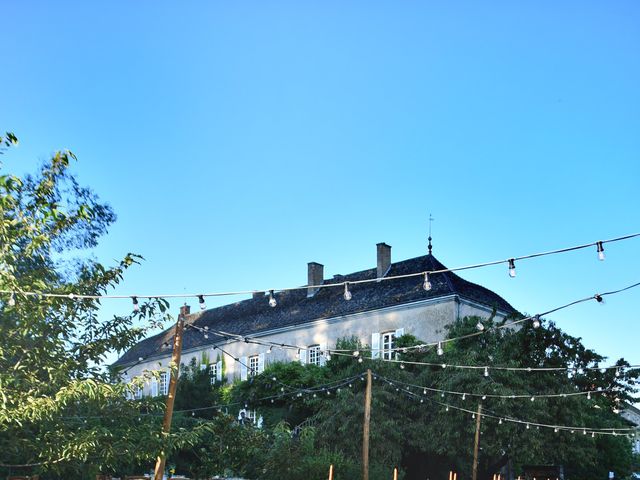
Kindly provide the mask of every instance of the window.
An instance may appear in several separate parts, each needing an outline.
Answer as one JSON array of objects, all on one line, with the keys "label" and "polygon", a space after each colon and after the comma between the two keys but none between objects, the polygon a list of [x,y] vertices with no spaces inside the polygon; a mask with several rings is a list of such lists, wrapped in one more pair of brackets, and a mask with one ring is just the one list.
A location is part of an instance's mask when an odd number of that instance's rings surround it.
[{"label": "window", "polygon": [[160,374],[159,387],[159,394],[162,395],[167,395],[168,393],[169,381],[169,376],[168,372],[163,372]]},{"label": "window", "polygon": [[217,378],[218,374],[218,367],[217,363],[216,363],[209,365],[210,378],[210,382],[212,385],[216,383]]},{"label": "window", "polygon": [[312,345],[310,346],[309,346],[307,350],[308,350],[307,354],[308,364],[318,365],[319,367],[320,363],[320,357],[321,353],[320,349],[320,345]]},{"label": "window", "polygon": [[395,345],[396,332],[390,332],[382,333],[382,358],[389,360],[395,357],[393,350]]},{"label": "window", "polygon": [[255,376],[259,374],[260,373],[259,368],[259,355],[255,355],[248,358],[248,365],[249,369],[248,372],[248,376]]},{"label": "window", "polygon": [[143,390],[142,387],[138,386],[135,388],[134,398],[138,400],[142,399],[143,394]]}]

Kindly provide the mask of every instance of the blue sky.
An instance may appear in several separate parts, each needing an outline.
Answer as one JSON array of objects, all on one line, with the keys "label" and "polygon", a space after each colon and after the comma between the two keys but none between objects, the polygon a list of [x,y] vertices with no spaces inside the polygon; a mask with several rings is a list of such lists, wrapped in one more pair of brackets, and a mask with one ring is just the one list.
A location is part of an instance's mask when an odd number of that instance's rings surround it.
[{"label": "blue sky", "polygon": [[[30,171],[56,149],[71,148],[80,158],[73,171],[116,209],[119,218],[95,254],[108,264],[132,250],[147,258],[114,293],[171,293],[274,288],[305,284],[307,261],[324,263],[326,276],[374,267],[376,242],[392,244],[394,261],[425,254],[429,212],[434,214],[434,254],[450,267],[595,241],[640,231],[638,192],[640,173],[640,4],[636,2],[187,2],[22,2],[3,4],[0,128],[16,132],[22,145],[4,158],[6,169],[19,173]],[[607,246],[607,261],[598,263],[594,249],[518,263],[518,278],[510,280],[503,265],[464,273],[464,277],[495,290],[523,312],[537,313],[578,298],[640,281],[639,239]],[[640,363],[638,308],[640,289],[609,298],[605,306],[588,303],[551,316],[562,327],[602,353]],[[129,311],[128,301],[109,301],[104,315]]]}]

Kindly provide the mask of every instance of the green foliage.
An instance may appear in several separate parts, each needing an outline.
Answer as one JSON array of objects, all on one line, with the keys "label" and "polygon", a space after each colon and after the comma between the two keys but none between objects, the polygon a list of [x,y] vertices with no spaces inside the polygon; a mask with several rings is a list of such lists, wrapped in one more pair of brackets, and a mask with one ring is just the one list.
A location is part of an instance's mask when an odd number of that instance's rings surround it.
[{"label": "green foliage", "polygon": [[[86,255],[116,218],[109,206],[100,202],[91,190],[81,186],[69,172],[70,162],[76,158],[70,151],[57,152],[36,174],[22,177],[4,173],[0,176],[0,290],[17,292],[13,297],[0,293],[0,416],[0,448],[3,465],[26,464],[35,466],[31,471],[56,473],[62,476],[98,468],[114,468],[118,465],[154,458],[164,441],[158,435],[159,403],[148,400],[136,402],[125,399],[133,386],[111,383],[112,373],[102,367],[109,352],[121,352],[143,338],[148,330],[161,324],[168,307],[166,301],[155,299],[141,305],[140,311],[129,315],[103,319],[98,314],[100,303],[98,299],[73,298],[70,294],[97,295],[106,293],[121,281],[126,271],[141,260],[140,256],[128,254],[113,267],[104,266]],[[8,134],[0,139],[3,149],[18,143],[15,135]],[[57,293],[60,297],[44,297],[37,292]]]}]

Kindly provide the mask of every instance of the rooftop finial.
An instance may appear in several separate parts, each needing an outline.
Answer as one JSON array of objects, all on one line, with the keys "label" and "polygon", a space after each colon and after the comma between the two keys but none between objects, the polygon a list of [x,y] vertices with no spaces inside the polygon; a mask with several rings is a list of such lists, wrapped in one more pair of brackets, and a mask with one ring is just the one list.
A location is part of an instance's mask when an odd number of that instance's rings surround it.
[{"label": "rooftop finial", "polygon": [[429,227],[428,248],[428,252],[431,256],[432,252],[432,238],[431,234],[432,228],[432,223],[435,219],[433,218],[431,213],[430,212],[429,219]]}]

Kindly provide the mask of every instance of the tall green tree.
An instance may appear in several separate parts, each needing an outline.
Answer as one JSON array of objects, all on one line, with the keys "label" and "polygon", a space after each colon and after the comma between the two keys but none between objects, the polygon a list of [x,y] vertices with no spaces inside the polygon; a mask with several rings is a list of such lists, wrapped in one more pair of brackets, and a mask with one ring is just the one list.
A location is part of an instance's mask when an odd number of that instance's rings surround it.
[{"label": "tall green tree", "polygon": [[[0,471],[36,472],[68,478],[71,473],[103,469],[151,461],[167,439],[159,437],[161,405],[153,400],[131,401],[134,386],[115,382],[103,363],[110,353],[123,351],[144,337],[149,329],[159,326],[167,314],[167,302],[157,299],[144,302],[138,312],[105,319],[100,313],[100,299],[75,297],[77,295],[104,295],[121,282],[126,271],[142,259],[138,255],[128,254],[114,266],[105,266],[91,257],[90,252],[115,220],[115,213],[88,188],[81,185],[70,172],[70,164],[77,158],[69,151],[59,151],[34,174],[21,177],[0,170],[0,295],[0,467]],[[3,154],[18,142],[14,134],[0,136]],[[37,294],[42,292],[59,294],[55,297]]]}]

